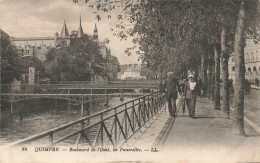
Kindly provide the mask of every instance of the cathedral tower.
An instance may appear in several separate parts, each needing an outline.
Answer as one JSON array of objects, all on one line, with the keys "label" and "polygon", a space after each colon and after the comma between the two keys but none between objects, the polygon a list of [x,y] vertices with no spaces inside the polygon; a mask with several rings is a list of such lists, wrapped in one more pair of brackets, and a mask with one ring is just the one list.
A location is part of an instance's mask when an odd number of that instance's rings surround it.
[{"label": "cathedral tower", "polygon": [[78,31],[78,38],[82,38],[84,35],[84,34],[81,23],[81,14],[80,17],[80,23]]},{"label": "cathedral tower", "polygon": [[60,37],[65,38],[65,37],[69,37],[69,33],[64,19],[64,24],[61,32]]}]

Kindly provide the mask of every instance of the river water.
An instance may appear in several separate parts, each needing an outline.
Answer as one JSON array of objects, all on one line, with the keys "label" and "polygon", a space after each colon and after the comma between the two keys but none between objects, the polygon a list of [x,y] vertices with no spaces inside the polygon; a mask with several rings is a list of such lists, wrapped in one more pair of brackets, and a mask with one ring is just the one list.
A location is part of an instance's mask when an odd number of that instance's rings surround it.
[{"label": "river water", "polygon": [[[80,105],[76,104],[72,105],[71,109],[69,111],[67,106],[64,102],[60,101],[55,109],[54,105],[50,106],[46,106],[45,109],[37,109],[36,111],[32,108],[33,111],[22,112],[22,117],[20,113],[13,114],[12,119],[8,123],[8,125],[1,129],[0,134],[0,144],[4,145],[18,140],[26,138],[32,135],[37,134],[62,125],[69,122],[77,120],[81,117],[80,110]],[[90,107],[90,114],[93,114],[108,108],[108,107],[112,107],[122,103],[119,98],[113,98],[109,100],[109,106],[104,106],[105,100],[96,101],[95,105]],[[125,98],[125,101],[131,100],[131,98]],[[31,110],[30,108],[26,108],[27,110]]]}]

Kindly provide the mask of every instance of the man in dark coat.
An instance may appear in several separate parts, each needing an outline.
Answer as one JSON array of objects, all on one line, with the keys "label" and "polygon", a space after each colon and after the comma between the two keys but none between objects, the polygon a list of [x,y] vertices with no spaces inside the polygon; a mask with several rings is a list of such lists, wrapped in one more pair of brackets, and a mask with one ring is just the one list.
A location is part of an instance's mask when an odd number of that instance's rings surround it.
[{"label": "man in dark coat", "polygon": [[176,112],[176,99],[178,98],[178,94],[177,89],[181,95],[181,90],[179,84],[178,79],[173,76],[173,72],[168,72],[167,74],[167,78],[165,80],[164,89],[162,90],[165,90],[165,94],[168,102],[168,107],[169,113],[171,116],[175,116]]}]

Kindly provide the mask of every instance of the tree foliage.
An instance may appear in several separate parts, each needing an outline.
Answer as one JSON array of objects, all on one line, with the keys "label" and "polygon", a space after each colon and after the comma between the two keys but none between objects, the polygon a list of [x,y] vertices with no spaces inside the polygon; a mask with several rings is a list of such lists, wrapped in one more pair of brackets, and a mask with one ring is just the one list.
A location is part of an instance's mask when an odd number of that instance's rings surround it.
[{"label": "tree foliage", "polygon": [[[140,58],[149,65],[155,69],[162,67],[167,71],[173,71],[178,74],[189,69],[197,71],[202,68],[204,79],[206,79],[207,69],[210,69],[209,87],[215,86],[215,108],[219,110],[220,100],[219,96],[220,56],[223,68],[224,88],[228,89],[228,58],[232,51],[235,51],[236,63],[236,80],[235,103],[238,104],[235,117],[238,128],[240,134],[243,135],[243,103],[244,97],[243,93],[244,73],[244,50],[245,34],[249,35],[253,35],[256,41],[259,37],[260,15],[259,0],[133,0],[135,1],[125,0],[121,1],[115,0],[96,0],[91,7],[103,12],[107,13],[115,8],[115,6],[123,9],[124,16],[118,15],[119,21],[124,19],[134,24],[134,28],[126,30],[125,26],[120,21],[117,27],[122,29],[118,34],[119,37],[127,37],[124,32],[138,36],[132,41],[140,45]],[[229,94],[227,90],[224,92],[224,109],[227,113],[229,108],[227,104]],[[216,65],[208,64],[209,68],[206,67],[208,60]],[[212,59],[215,51],[215,63]],[[216,50],[218,46],[222,50]],[[100,15],[97,15],[98,19],[100,19]],[[130,51],[126,51],[128,55]],[[203,66],[199,65],[203,62]]]},{"label": "tree foliage", "polygon": [[9,37],[1,37],[1,77],[1,83],[4,84],[10,84],[11,81],[16,78],[16,79],[20,79],[22,73],[23,65],[20,59],[16,49],[15,47],[10,41]]},{"label": "tree foliage", "polygon": [[53,49],[48,53],[46,58],[47,70],[52,81],[53,80],[60,81],[60,80],[73,81],[79,81],[90,80],[93,74],[105,75],[105,71],[103,65],[105,62],[100,53],[99,47],[96,42],[92,41],[86,34],[83,38],[77,38],[71,39],[71,45],[67,47],[62,47],[58,49]]}]

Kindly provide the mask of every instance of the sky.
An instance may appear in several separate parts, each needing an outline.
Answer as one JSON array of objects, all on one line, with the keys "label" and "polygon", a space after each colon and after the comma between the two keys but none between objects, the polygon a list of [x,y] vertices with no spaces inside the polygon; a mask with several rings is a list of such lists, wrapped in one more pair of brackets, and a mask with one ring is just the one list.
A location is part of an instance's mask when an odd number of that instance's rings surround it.
[{"label": "sky", "polygon": [[82,25],[84,33],[92,35],[93,33],[95,22],[98,28],[99,36],[99,40],[102,41],[107,37],[110,41],[108,45],[111,49],[112,55],[118,57],[120,64],[128,64],[139,63],[137,54],[132,54],[131,56],[127,56],[124,52],[126,48],[133,46],[133,45],[130,39],[124,41],[120,41],[120,39],[113,35],[111,29],[115,27],[116,21],[116,13],[119,11],[115,11],[111,13],[113,19],[108,19],[104,16],[99,22],[96,18],[96,15],[94,14],[92,9],[88,7],[89,4],[84,3],[84,0],[76,4],[71,0],[0,0],[0,28],[11,36],[16,37],[53,37],[56,32],[60,33],[63,26],[64,19],[70,33],[73,30],[78,30],[79,24],[79,18],[81,13]]}]

